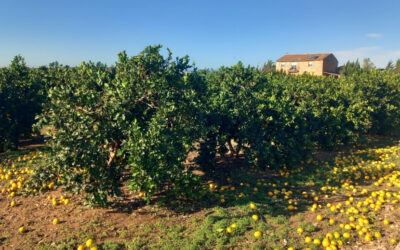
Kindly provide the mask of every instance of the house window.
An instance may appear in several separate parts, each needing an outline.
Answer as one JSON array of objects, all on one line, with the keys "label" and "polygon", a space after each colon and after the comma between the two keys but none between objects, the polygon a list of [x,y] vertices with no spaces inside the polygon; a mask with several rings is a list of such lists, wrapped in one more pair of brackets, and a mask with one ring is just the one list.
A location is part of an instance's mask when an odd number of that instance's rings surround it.
[{"label": "house window", "polygon": [[285,67],[285,63],[281,63],[281,66],[282,68]]},{"label": "house window", "polygon": [[312,62],[308,62],[308,67],[312,67]]},{"label": "house window", "polygon": [[289,69],[294,70],[297,68],[297,64],[298,63],[294,62],[292,63],[291,64],[291,68]]}]

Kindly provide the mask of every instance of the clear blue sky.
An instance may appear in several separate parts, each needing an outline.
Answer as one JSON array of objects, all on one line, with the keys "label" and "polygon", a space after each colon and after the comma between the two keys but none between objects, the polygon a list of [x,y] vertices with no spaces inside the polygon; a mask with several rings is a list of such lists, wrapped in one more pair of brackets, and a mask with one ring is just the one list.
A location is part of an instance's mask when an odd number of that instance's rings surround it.
[{"label": "clear blue sky", "polygon": [[100,61],[112,65],[116,60],[116,54],[125,49],[129,55],[137,55],[146,45],[160,44],[171,49],[175,56],[189,55],[199,68],[211,67],[216,68],[222,65],[231,65],[240,60],[247,64],[259,66],[269,59],[275,60],[286,53],[334,52],[341,64],[348,60],[370,57],[377,66],[385,66],[388,60],[400,58],[400,1],[396,0],[362,0],[337,0],[333,1],[313,0],[258,1],[192,0],[100,1],[82,0],[78,1],[40,0],[2,0],[0,7],[0,66],[6,66],[15,55],[21,54],[30,66],[44,65],[56,60],[63,64],[76,65],[85,60]]}]

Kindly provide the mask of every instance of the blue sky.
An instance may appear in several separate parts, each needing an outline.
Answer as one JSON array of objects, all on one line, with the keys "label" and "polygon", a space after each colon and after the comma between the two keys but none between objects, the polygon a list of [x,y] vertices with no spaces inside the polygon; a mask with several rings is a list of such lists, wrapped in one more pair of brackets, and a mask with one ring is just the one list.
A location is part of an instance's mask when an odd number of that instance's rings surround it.
[{"label": "blue sky", "polygon": [[175,56],[189,55],[199,68],[216,68],[223,65],[232,65],[239,61],[256,66],[260,66],[269,59],[275,60],[286,53],[304,53],[333,52],[341,64],[347,61],[369,57],[378,66],[385,66],[390,59],[400,58],[400,0],[363,1],[353,0],[340,1],[306,0],[265,1],[185,0],[108,1],[72,0],[67,1],[21,0],[2,0],[0,7],[0,66],[6,66],[15,55],[20,54],[25,58],[28,65],[33,66],[45,65],[56,60],[63,64],[77,65],[82,61],[100,61],[109,64],[115,63],[117,54],[124,49],[130,55],[138,54],[146,45],[159,44],[171,49]]}]

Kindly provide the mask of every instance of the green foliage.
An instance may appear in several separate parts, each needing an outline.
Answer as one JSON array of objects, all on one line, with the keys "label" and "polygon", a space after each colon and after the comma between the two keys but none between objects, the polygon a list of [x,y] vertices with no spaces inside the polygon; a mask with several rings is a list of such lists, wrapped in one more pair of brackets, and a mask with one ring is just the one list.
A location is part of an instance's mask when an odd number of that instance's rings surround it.
[{"label": "green foliage", "polygon": [[31,133],[32,125],[35,121],[35,115],[40,112],[45,92],[44,84],[42,82],[41,76],[38,71],[27,67],[24,60],[21,56],[16,56],[9,67],[0,69],[0,152],[9,149],[16,149],[19,139],[23,137],[30,137]]},{"label": "green foliage", "polygon": [[342,66],[340,70],[340,74],[343,76],[345,76],[361,72],[361,66],[358,60],[358,58],[355,62],[351,62],[349,61],[345,63],[346,64]]},{"label": "green foliage", "polygon": [[121,92],[124,96],[122,102],[134,103],[132,118],[134,118],[126,132],[125,140],[123,144],[123,149],[126,154],[127,161],[131,168],[132,177],[130,186],[132,190],[145,192],[145,196],[148,201],[154,193],[161,191],[167,187],[177,195],[193,198],[200,193],[193,190],[197,178],[192,173],[191,169],[185,167],[183,163],[199,136],[198,132],[200,127],[197,103],[196,85],[200,82],[196,81],[196,70],[191,73],[186,72],[190,67],[188,57],[178,58],[173,62],[171,55],[165,59],[159,54],[160,47],[149,47],[137,56],[130,58],[120,55],[120,60],[117,66],[116,85],[127,83],[135,83],[126,86]]},{"label": "green foliage", "polygon": [[[204,72],[207,84],[206,94],[202,98],[203,103],[205,104],[203,108],[204,112],[203,119],[204,127],[207,128],[207,133],[203,139],[200,148],[200,154],[197,160],[206,170],[212,164],[217,153],[224,157],[227,152],[229,147],[231,154],[237,156],[245,142],[243,140],[245,136],[246,130],[245,124],[247,120],[247,115],[254,110],[254,101],[256,100],[253,95],[254,89],[261,81],[260,74],[256,74],[256,69],[251,67],[246,68],[240,63],[230,68],[222,67],[219,71],[209,72]],[[232,142],[238,143],[235,147]]]},{"label": "green foliage", "polygon": [[166,184],[179,194],[197,195],[190,191],[195,182],[192,172],[183,165],[186,155],[198,137],[196,131],[197,124],[195,104],[195,91],[192,85],[192,78],[187,71],[190,67],[187,57],[177,58],[174,62],[170,54],[166,60],[160,54],[160,46],[148,47],[137,56],[130,58],[123,51],[120,55],[115,69],[110,69],[103,64],[83,63],[76,69],[58,68],[55,73],[57,82],[51,84],[49,91],[49,102],[38,126],[46,125],[55,129],[49,142],[52,148],[52,154],[49,159],[49,166],[36,174],[39,181],[43,181],[43,172],[49,169],[62,177],[62,181],[72,192],[86,192],[89,203],[107,206],[107,197],[120,194],[121,177],[124,170],[131,171],[131,186],[133,190],[145,192],[148,201],[155,192],[163,190]]},{"label": "green foliage", "polygon": [[347,90],[348,98],[353,100],[357,98],[359,100],[355,103],[363,103],[368,107],[366,107],[369,116],[368,127],[367,125],[368,132],[373,133],[390,135],[391,134],[399,134],[400,114],[398,111],[400,107],[400,75],[393,72],[388,72],[372,70],[370,71],[364,72],[350,76],[344,79],[348,85],[353,85],[353,90]]},{"label": "green foliage", "polygon": [[216,71],[202,71],[207,83],[207,91],[203,101],[205,105],[204,125],[208,130],[200,145],[200,154],[196,161],[208,172],[212,169],[217,154],[225,158],[229,153],[236,158],[242,151],[247,162],[263,167],[273,167],[290,166],[295,162],[306,159],[315,148],[333,150],[338,144],[346,144],[357,141],[365,133],[387,133],[396,132],[400,116],[395,110],[400,108],[399,97],[399,76],[393,73],[374,70],[361,70],[358,63],[347,65],[349,75],[340,78],[311,76],[306,74],[297,76],[274,73],[266,74],[251,67],[245,67],[240,63],[231,67],[223,67]]},{"label": "green foliage", "polygon": [[256,102],[252,113],[247,123],[248,125],[247,132],[248,138],[245,143],[250,146],[245,148],[245,154],[250,163],[255,163],[259,166],[277,168],[285,165],[289,166],[295,161],[299,161],[307,158],[312,149],[313,143],[310,137],[311,132],[306,119],[309,111],[301,108],[299,97],[296,92],[292,92],[289,82],[283,81],[281,77],[287,77],[278,73],[263,75],[264,79],[255,92]]},{"label": "green foliage", "polygon": [[375,67],[375,66],[371,60],[370,58],[365,58],[364,57],[363,62],[362,68],[368,70],[374,69]]},{"label": "green foliage", "polygon": [[355,87],[341,79],[323,77],[318,77],[306,75],[300,76],[282,76],[272,80],[283,86],[288,99],[293,101],[293,105],[297,107],[298,112],[303,111],[307,129],[302,132],[309,134],[308,139],[310,140],[320,148],[327,149],[332,149],[339,143],[347,143],[355,140],[359,133],[364,132],[364,125],[366,124],[364,112],[365,105],[363,101],[353,96]]},{"label": "green foliage", "polygon": [[400,73],[400,59],[397,59],[394,69],[395,74],[396,73]]},{"label": "green foliage", "polygon": [[274,62],[272,60],[268,60],[267,63],[264,64],[261,70],[263,73],[267,73],[274,72],[276,70],[276,66]]},{"label": "green foliage", "polygon": [[39,126],[47,125],[54,129],[49,142],[53,152],[48,159],[49,163],[48,168],[37,172],[37,176],[42,182],[46,175],[41,174],[49,170],[62,177],[62,183],[66,184],[67,188],[76,192],[84,191],[92,195],[89,199],[105,206],[107,195],[119,194],[118,184],[121,173],[122,165],[117,163],[115,159],[115,151],[118,146],[123,135],[118,126],[127,126],[120,116],[117,101],[112,95],[114,86],[110,85],[112,75],[105,65],[90,63],[82,63],[77,69],[66,69],[60,68],[55,72],[57,81],[49,90],[48,95],[50,99],[41,117]]},{"label": "green foliage", "polygon": [[105,242],[101,245],[101,249],[118,250],[123,249],[123,245],[120,243],[115,242],[111,241],[107,241]]}]

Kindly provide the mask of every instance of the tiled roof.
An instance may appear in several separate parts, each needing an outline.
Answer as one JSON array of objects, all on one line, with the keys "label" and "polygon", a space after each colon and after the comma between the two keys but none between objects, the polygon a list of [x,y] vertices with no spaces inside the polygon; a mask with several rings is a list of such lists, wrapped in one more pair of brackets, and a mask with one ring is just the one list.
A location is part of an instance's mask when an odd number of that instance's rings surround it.
[{"label": "tiled roof", "polygon": [[322,60],[332,54],[330,53],[320,53],[316,54],[287,54],[278,59],[277,62],[292,62],[311,61],[317,61]]}]

